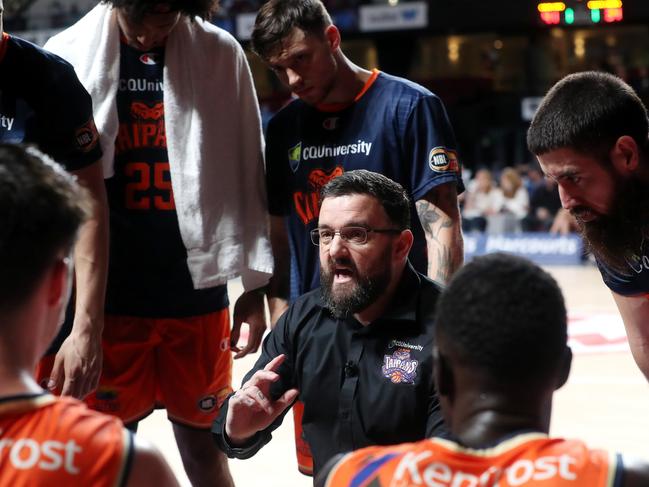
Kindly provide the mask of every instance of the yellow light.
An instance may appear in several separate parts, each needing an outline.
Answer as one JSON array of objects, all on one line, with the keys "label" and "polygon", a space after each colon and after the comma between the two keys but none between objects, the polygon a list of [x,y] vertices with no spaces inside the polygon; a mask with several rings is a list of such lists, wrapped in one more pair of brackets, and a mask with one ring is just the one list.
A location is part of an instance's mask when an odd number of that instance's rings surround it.
[{"label": "yellow light", "polygon": [[565,3],[561,2],[545,2],[543,3],[539,3],[537,7],[538,11],[542,13],[547,12],[560,12],[565,11],[566,7]]},{"label": "yellow light", "polygon": [[593,10],[609,9],[622,8],[622,0],[591,0],[587,2],[588,9]]},{"label": "yellow light", "polygon": [[450,37],[447,42],[448,56],[449,61],[454,64],[458,62],[459,58],[460,46],[460,40],[454,37]]}]

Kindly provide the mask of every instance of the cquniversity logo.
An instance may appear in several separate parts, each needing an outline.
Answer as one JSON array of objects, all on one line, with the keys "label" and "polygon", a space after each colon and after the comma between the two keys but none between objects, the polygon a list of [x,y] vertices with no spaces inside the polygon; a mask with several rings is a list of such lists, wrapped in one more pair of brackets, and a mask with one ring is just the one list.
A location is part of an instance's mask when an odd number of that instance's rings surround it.
[{"label": "cquniversity logo", "polygon": [[300,161],[301,163],[302,143],[300,142],[288,150],[288,159],[291,170],[295,173],[299,167]]}]

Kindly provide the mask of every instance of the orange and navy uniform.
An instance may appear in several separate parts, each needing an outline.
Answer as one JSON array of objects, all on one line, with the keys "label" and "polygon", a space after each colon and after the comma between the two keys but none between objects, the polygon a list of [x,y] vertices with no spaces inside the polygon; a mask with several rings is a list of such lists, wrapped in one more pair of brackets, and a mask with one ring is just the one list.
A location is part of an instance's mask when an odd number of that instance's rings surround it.
[{"label": "orange and navy uniform", "polygon": [[78,486],[109,487],[123,485],[128,477],[132,453],[132,434],[124,428],[118,419],[89,410],[83,403],[68,397],[59,398],[48,394],[38,394],[0,398],[0,485],[16,487],[61,486],[74,487]]},{"label": "orange and navy uniform", "polygon": [[387,447],[369,447],[346,455],[332,469],[325,483],[326,487],[437,486],[486,486],[513,487],[523,485],[530,487],[611,487],[621,485],[623,471],[621,457],[601,450],[591,450],[583,442],[575,440],[554,439],[539,433],[525,433],[506,440],[489,449],[469,449],[451,441],[440,439],[427,439],[420,442]]}]

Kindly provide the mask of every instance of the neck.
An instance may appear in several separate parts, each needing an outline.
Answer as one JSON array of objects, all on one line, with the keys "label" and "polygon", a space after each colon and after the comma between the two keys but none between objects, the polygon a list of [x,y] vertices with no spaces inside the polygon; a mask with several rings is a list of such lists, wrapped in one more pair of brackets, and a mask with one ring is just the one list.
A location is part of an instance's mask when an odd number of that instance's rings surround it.
[{"label": "neck", "polygon": [[36,348],[37,337],[33,335],[25,336],[25,326],[20,326],[21,323],[29,323],[17,315],[12,319],[5,316],[0,322],[2,329],[2,335],[0,335],[0,396],[5,396],[29,393],[42,392],[42,390],[35,381],[33,375],[41,355]]},{"label": "neck", "polygon": [[527,430],[548,433],[549,429],[552,403],[552,396],[544,397],[516,394],[502,394],[482,393],[476,392],[460,396],[452,408],[453,412],[449,427],[462,444],[474,448],[480,448],[494,443],[506,436],[521,430]]},{"label": "neck", "polygon": [[393,269],[392,278],[388,286],[382,295],[372,304],[361,311],[353,315],[356,320],[363,325],[366,326],[383,315],[385,311],[392,301],[404,270],[405,266],[403,266],[398,270]]},{"label": "neck", "polygon": [[372,73],[368,70],[362,68],[353,63],[339,50],[335,53],[338,71],[335,84],[323,104],[328,104],[351,103],[361,91]]}]

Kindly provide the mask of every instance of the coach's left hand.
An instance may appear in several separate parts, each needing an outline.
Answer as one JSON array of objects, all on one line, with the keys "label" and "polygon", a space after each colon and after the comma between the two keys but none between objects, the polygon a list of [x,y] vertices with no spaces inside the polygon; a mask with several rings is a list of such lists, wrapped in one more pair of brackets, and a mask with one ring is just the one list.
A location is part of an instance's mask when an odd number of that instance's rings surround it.
[{"label": "coach's left hand", "polygon": [[[235,352],[234,359],[238,359],[257,351],[261,342],[267,326],[266,316],[264,306],[264,294],[255,289],[242,294],[237,300],[234,307],[233,325],[231,335],[231,350]],[[237,346],[240,337],[241,325],[244,322],[248,324],[249,330],[248,339],[246,345],[242,349]]]}]

